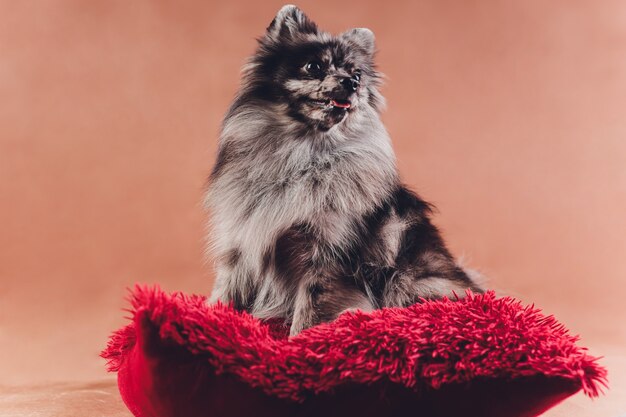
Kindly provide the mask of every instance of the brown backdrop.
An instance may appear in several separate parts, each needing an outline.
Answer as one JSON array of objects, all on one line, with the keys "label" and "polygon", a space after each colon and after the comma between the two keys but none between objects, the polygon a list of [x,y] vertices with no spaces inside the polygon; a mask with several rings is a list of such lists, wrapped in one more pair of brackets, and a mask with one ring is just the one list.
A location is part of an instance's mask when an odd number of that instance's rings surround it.
[{"label": "brown backdrop", "polygon": [[[33,2],[1,0],[0,15],[0,385],[33,384],[62,380],[88,380],[104,378],[103,363],[97,356],[111,330],[122,325],[125,288],[136,282],[158,283],[167,289],[209,293],[211,286],[211,263],[203,264],[202,187],[213,160],[221,119],[237,87],[240,67],[281,2],[139,1],[98,1],[66,0]],[[388,77],[384,91],[389,103],[384,119],[394,141],[403,179],[440,208],[436,219],[455,252],[491,278],[491,287],[538,305],[558,317],[613,368],[614,393],[594,405],[595,411],[626,412],[618,390],[624,389],[626,331],[624,302],[626,259],[626,3],[619,1],[423,1],[389,2],[353,1],[301,1],[300,6],[325,29],[336,32],[355,26],[367,26],[377,34],[379,67]]]}]

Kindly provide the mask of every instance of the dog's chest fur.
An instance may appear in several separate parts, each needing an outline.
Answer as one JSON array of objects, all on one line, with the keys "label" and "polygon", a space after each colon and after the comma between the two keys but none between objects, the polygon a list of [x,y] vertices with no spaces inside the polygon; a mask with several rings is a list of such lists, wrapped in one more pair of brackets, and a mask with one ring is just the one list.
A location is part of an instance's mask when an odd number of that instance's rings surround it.
[{"label": "dog's chest fur", "polygon": [[[356,237],[355,232],[357,224],[384,199],[397,182],[394,158],[387,135],[381,124],[374,123],[369,131],[355,132],[360,135],[355,138],[335,137],[276,137],[259,131],[253,140],[242,138],[241,132],[234,137],[228,135],[228,124],[225,129],[221,153],[228,157],[221,169],[216,170],[208,195],[208,203],[213,213],[213,239],[214,251],[217,256],[217,273],[231,277],[220,292],[230,293],[253,291],[256,305],[250,309],[259,316],[277,315],[276,306],[289,304],[290,288],[277,284],[276,269],[268,266],[269,259],[274,262],[273,256],[286,256],[275,252],[277,242],[302,225],[314,228],[316,245],[340,249],[350,246]],[[296,247],[303,242],[291,241],[292,246]],[[315,256],[315,252],[309,251],[306,256]]]}]

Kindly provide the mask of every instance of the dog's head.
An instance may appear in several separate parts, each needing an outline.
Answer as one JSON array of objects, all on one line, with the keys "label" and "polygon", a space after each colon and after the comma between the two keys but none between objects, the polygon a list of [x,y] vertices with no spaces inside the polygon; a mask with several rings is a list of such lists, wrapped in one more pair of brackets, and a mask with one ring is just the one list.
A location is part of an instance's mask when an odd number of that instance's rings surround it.
[{"label": "dog's head", "polygon": [[278,108],[294,120],[306,126],[322,131],[326,131],[343,122],[354,114],[367,108],[377,110],[382,100],[377,90],[379,75],[374,69],[373,58],[375,46],[373,32],[363,28],[353,29],[336,36],[318,30],[317,25],[295,6],[288,5],[281,8],[259,41],[260,45],[245,73],[246,91],[258,99],[281,104]]}]

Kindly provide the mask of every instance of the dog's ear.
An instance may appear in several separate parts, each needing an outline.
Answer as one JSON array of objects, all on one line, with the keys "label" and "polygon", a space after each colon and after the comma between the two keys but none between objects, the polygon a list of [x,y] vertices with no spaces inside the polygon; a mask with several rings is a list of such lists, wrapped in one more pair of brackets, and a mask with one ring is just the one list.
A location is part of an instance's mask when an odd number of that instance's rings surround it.
[{"label": "dog's ear", "polygon": [[266,36],[271,39],[276,40],[292,38],[300,34],[312,33],[315,34],[318,30],[316,24],[311,20],[297,7],[293,5],[285,5],[280,9],[275,17],[267,28]]},{"label": "dog's ear", "polygon": [[374,34],[370,29],[364,28],[357,28],[346,31],[339,36],[359,48],[367,55],[372,56],[375,51],[375,38]]}]

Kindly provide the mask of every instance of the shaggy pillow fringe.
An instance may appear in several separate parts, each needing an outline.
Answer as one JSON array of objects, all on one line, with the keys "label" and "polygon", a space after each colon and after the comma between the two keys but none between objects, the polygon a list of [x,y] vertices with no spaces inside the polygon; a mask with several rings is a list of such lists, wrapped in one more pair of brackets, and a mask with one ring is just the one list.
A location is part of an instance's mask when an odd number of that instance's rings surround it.
[{"label": "shaggy pillow fringe", "polygon": [[[467,297],[459,300],[424,301],[407,308],[388,308],[368,313],[356,312],[344,314],[335,321],[311,328],[289,339],[280,323],[264,323],[250,315],[222,304],[207,306],[205,297],[179,293],[167,294],[157,287],[136,286],[131,296],[132,312],[136,324],[138,318],[147,319],[158,328],[161,339],[182,346],[194,355],[201,355],[218,374],[233,374],[250,386],[259,388],[269,395],[300,402],[314,394],[330,391],[343,384],[352,382],[369,384],[385,379],[415,390],[425,387],[438,388],[445,384],[468,382],[477,378],[514,378],[536,375],[564,378],[578,383],[589,397],[597,397],[606,384],[606,370],[583,348],[576,345],[578,338],[571,335],[553,316],[546,316],[533,306],[525,306],[510,297],[497,298],[493,291],[480,295],[468,293]],[[112,335],[102,356],[107,359],[109,371],[117,371],[136,342],[135,324],[131,323]]]}]

